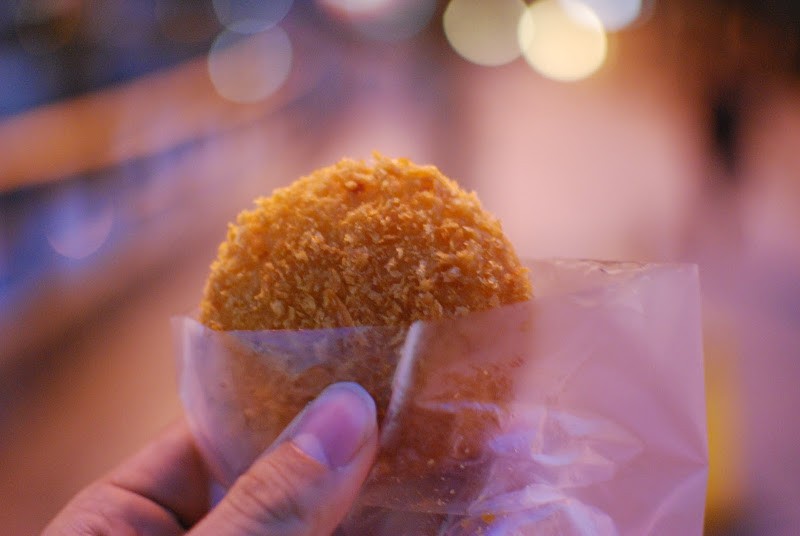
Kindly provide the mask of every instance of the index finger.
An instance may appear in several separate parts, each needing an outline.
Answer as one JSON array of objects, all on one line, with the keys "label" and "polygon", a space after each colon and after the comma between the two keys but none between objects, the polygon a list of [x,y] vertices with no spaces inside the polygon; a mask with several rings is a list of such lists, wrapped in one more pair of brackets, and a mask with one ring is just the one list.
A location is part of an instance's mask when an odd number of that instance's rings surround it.
[{"label": "index finger", "polygon": [[191,527],[207,513],[209,506],[210,476],[185,421],[182,419],[172,425],[159,436],[135,455],[101,479],[100,483],[106,483],[145,498],[171,513],[184,528]]}]

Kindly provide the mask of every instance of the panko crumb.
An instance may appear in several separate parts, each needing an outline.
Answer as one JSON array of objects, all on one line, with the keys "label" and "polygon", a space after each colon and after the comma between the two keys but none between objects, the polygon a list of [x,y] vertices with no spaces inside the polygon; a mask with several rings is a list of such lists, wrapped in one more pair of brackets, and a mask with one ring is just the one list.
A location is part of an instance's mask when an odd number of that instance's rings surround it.
[{"label": "panko crumb", "polygon": [[228,230],[206,284],[200,310],[200,321],[214,330],[308,329],[358,326],[403,326],[417,321],[454,317],[530,299],[532,292],[528,274],[501,229],[499,221],[483,209],[475,193],[467,193],[433,166],[419,166],[406,159],[391,159],[374,152],[372,162],[345,159],[332,166],[318,170],[267,197],[257,199],[255,209],[242,212]]}]

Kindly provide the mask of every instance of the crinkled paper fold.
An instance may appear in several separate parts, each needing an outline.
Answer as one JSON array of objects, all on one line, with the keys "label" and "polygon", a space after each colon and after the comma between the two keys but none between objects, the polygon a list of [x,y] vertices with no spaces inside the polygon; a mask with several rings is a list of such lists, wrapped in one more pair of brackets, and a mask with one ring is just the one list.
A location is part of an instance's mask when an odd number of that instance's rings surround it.
[{"label": "crinkled paper fold", "polygon": [[650,535],[701,534],[708,462],[706,438],[698,279],[695,266],[558,260],[528,262],[536,297],[530,301],[446,321],[417,323],[406,329],[366,327],[299,331],[215,332],[186,316],[173,321],[179,344],[179,390],[191,427],[205,458],[222,485],[230,485],[302,407],[329,383],[348,380],[367,386],[376,398],[382,423],[380,454],[356,505],[338,532],[343,535]]}]

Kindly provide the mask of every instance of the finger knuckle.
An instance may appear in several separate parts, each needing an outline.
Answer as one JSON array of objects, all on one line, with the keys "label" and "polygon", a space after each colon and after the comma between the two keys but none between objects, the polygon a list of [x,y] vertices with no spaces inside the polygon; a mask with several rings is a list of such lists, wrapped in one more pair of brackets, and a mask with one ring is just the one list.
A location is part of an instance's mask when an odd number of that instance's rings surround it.
[{"label": "finger knuckle", "polygon": [[230,505],[249,522],[260,527],[269,527],[280,532],[291,532],[303,527],[314,526],[315,522],[316,510],[310,507],[305,498],[306,489],[318,475],[320,469],[314,466],[314,462],[295,455],[283,455],[277,452],[261,460],[238,480],[233,491],[230,495]]}]

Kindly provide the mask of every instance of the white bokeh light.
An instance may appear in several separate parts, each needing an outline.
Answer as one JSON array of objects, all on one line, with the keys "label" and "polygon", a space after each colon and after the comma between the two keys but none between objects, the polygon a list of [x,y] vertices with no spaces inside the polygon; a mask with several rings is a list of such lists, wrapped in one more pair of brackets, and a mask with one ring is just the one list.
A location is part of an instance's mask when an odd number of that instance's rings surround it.
[{"label": "white bokeh light", "polygon": [[381,10],[390,7],[394,0],[319,0],[320,4],[327,9],[351,14],[352,15],[364,14]]},{"label": "white bokeh light", "polygon": [[521,52],[516,32],[519,21],[525,10],[525,4],[520,0],[494,0],[490,2],[483,0],[451,0],[443,14],[443,26],[446,37],[455,51],[468,61],[481,65],[496,66],[508,63],[519,57]]},{"label": "white bokeh light", "polygon": [[242,103],[253,103],[264,99],[279,89],[285,82],[291,70],[292,60],[292,45],[286,32],[278,26],[243,38],[235,32],[225,31],[214,42],[208,55],[208,69],[211,80],[217,92],[223,97],[233,102]]},{"label": "white bokeh light", "polygon": [[638,19],[642,11],[642,0],[559,0],[566,9],[569,9],[576,4],[581,4],[590,8],[597,16],[606,30],[615,31],[622,29],[631,24]]},{"label": "white bokeh light", "polygon": [[437,3],[435,0],[319,0],[320,5],[333,17],[346,21],[359,33],[370,40],[388,42],[398,42],[412,38],[428,25],[435,11]]},{"label": "white bokeh light", "polygon": [[292,6],[294,0],[213,0],[214,11],[219,21],[229,30],[240,33],[250,34],[262,31],[275,26],[285,18]]},{"label": "white bokeh light", "polygon": [[608,49],[606,33],[600,20],[589,7],[578,2],[572,2],[567,10],[556,0],[538,0],[527,8],[520,20],[518,31],[519,43],[526,61],[540,74],[551,79],[561,81],[576,81],[591,76],[605,63]]}]

